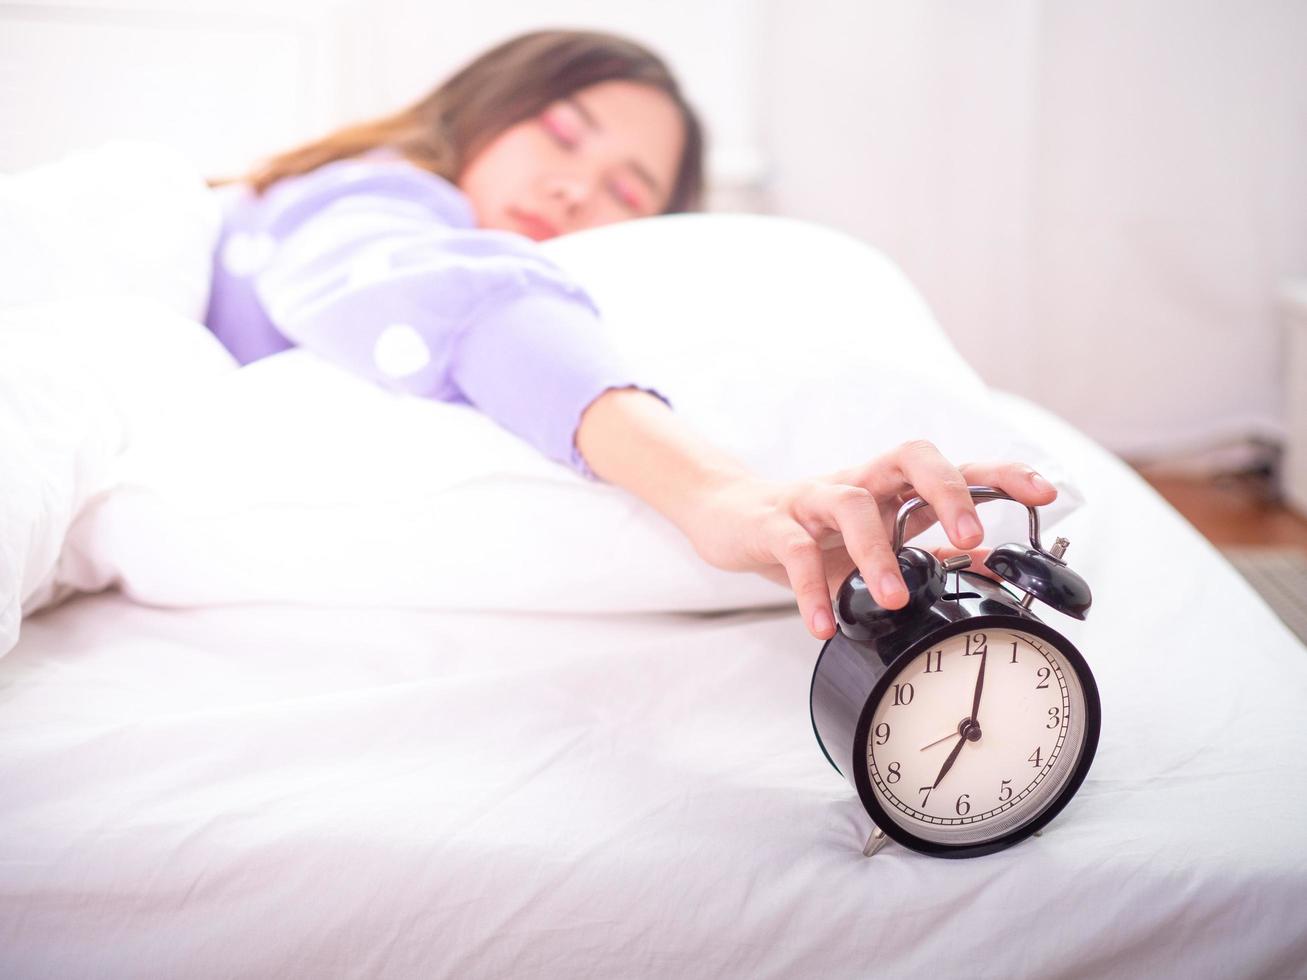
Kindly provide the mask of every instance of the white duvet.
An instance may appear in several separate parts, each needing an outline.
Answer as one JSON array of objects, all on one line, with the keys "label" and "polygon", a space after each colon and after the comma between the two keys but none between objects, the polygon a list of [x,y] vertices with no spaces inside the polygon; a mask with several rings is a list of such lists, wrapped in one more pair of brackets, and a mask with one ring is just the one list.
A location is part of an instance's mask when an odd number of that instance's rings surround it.
[{"label": "white duvet", "polygon": [[70,526],[79,514],[120,482],[122,457],[160,415],[198,395],[209,381],[235,368],[235,362],[200,323],[207,299],[211,250],[220,226],[220,208],[192,162],[165,145],[119,141],[73,153],[59,161],[0,179],[0,410],[0,656],[16,643],[23,615],[72,593],[73,587],[58,576],[58,564]]}]

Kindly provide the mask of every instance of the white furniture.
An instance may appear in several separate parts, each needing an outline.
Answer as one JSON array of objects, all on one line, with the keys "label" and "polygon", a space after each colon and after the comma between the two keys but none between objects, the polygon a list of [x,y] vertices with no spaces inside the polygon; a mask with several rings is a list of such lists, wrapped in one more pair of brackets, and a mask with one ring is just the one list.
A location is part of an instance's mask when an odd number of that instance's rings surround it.
[{"label": "white furniture", "polygon": [[1285,331],[1285,355],[1283,373],[1286,403],[1287,438],[1283,469],[1283,490],[1288,504],[1307,517],[1307,278],[1286,283],[1281,292]]}]

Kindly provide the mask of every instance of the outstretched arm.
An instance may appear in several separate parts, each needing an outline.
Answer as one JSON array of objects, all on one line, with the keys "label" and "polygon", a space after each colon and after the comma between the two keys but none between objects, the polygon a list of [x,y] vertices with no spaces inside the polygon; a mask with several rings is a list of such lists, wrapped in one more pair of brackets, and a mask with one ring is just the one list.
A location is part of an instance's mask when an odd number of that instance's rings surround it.
[{"label": "outstretched arm", "polygon": [[971,463],[955,468],[927,441],[911,441],[864,464],[805,480],[777,481],[762,479],[694,431],[661,400],[636,388],[616,388],[605,391],[585,408],[575,435],[575,446],[596,476],[631,491],[664,515],[686,535],[705,562],[730,571],[754,571],[793,589],[806,625],[814,636],[824,640],[835,633],[831,607],[831,592],[856,565],[877,601],[889,608],[900,608],[908,599],[890,542],[896,514],[905,499],[918,494],[931,505],[914,513],[907,528],[908,538],[939,519],[953,544],[964,551],[978,547],[984,534],[967,484],[993,485],[1023,503],[1039,506],[1054,501],[1058,491],[1027,466],[1016,462]]},{"label": "outstretched arm", "polygon": [[583,412],[574,437],[576,448],[598,478],[634,492],[693,539],[700,499],[712,489],[752,475],[746,466],[707,441],[682,421],[663,401],[635,388],[612,388],[600,394]]}]

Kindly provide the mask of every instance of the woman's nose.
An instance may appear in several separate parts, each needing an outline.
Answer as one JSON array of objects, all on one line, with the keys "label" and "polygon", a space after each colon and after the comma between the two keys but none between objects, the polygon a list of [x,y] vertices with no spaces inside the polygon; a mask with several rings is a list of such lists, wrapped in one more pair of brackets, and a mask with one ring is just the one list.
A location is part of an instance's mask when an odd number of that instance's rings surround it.
[{"label": "woman's nose", "polygon": [[592,192],[592,182],[583,177],[571,175],[561,175],[551,179],[548,190],[550,196],[562,202],[569,211],[579,210],[585,205]]}]

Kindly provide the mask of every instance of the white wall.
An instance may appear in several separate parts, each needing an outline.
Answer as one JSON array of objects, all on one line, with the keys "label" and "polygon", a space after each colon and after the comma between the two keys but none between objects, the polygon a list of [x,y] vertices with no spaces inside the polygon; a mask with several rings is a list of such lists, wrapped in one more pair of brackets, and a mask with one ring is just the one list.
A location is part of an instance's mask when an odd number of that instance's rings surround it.
[{"label": "white wall", "polygon": [[548,27],[594,28],[633,36],[663,55],[684,83],[712,136],[710,166],[717,206],[759,205],[755,185],[761,171],[756,134],[758,101],[753,88],[754,18],[747,0],[633,0],[620,4],[595,0],[558,0],[547,7],[519,0],[480,0],[471,4],[446,0],[43,0],[16,4],[0,0],[0,171],[32,166],[80,146],[120,135],[164,139],[186,150],[212,175],[240,172],[258,159],[321,134],[345,122],[391,111],[415,100],[476,54],[518,32]]},{"label": "white wall", "polygon": [[17,169],[114,135],[165,139],[188,151],[212,174],[239,172],[255,160],[340,124],[406,104],[483,48],[521,30],[551,26],[595,27],[632,35],[661,52],[679,74],[710,128],[712,206],[774,210],[840,227],[883,249],[915,280],[955,343],[990,382],[1042,402],[1115,450],[1138,457],[1180,451],[1231,436],[1279,434],[1284,419],[1280,329],[1273,296],[1282,277],[1307,274],[1307,4],[1299,0],[814,0],[627,0],[558,0],[547,7],[521,0],[375,0],[0,0],[0,169]]},{"label": "white wall", "polygon": [[1290,0],[1195,2],[1184,0],[996,0],[982,5],[942,0],[915,3],[770,0],[765,17],[765,148],[776,166],[772,195],[777,210],[840,226],[888,251],[920,286],[948,332],[988,381],[1044,403],[1120,453],[1142,456],[1185,450],[1233,436],[1278,434],[1284,423],[1280,321],[1273,299],[1281,277],[1307,274],[1307,4]]},{"label": "white wall", "polygon": [[184,149],[212,175],[240,171],[258,154],[317,133],[333,123],[342,0],[259,3],[254,0],[230,0],[224,3],[165,0],[119,3],[108,0],[39,0],[27,3],[0,3],[0,170],[20,169],[117,136],[162,140]]},{"label": "white wall", "polygon": [[1279,434],[1284,422],[1283,321],[1274,296],[1282,277],[1307,274],[1307,4],[1285,0],[1208,2],[1101,0],[1094,4],[1052,3],[1044,16],[1040,122],[1033,149],[1032,228],[1033,331],[1045,328],[1039,347],[1041,360],[1074,368],[1059,386],[1046,377],[1033,391],[1061,413],[1091,420],[1093,435],[1125,452],[1150,453],[1246,433]]}]

